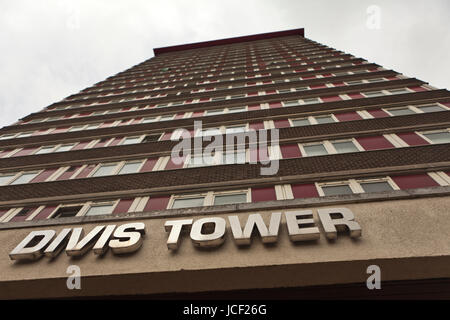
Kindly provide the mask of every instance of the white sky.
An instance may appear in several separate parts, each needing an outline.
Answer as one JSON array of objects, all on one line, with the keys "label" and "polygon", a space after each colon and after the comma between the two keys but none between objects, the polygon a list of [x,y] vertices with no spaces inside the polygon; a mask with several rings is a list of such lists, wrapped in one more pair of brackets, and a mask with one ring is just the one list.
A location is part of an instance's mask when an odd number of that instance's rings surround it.
[{"label": "white sky", "polygon": [[[450,1],[446,0],[382,0],[378,1],[354,0],[329,1],[319,0],[182,0],[98,0],[94,1],[44,0],[0,0],[0,112],[0,127],[10,124],[32,112],[36,112],[48,105],[145,60],[153,56],[153,48],[209,40],[304,27],[306,37],[397,71],[411,77],[415,77],[439,88],[450,88],[450,53]],[[373,13],[366,13],[369,5],[376,5],[380,10],[380,29],[372,29],[366,23],[375,17]]]}]

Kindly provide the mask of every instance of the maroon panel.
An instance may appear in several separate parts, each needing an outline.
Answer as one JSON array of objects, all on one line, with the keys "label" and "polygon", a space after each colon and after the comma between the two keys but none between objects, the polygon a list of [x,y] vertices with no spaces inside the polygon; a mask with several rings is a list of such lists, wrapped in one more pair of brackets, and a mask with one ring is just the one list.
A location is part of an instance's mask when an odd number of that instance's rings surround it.
[{"label": "maroon panel", "polygon": [[282,145],[280,146],[283,159],[294,158],[298,158],[302,157],[302,155],[299,146],[296,144],[291,144],[287,145]]},{"label": "maroon panel", "polygon": [[38,148],[25,148],[18,152],[13,155],[13,157],[29,155],[30,154]]},{"label": "maroon panel", "polygon": [[251,92],[247,93],[247,95],[248,97],[253,96],[257,96],[258,94],[258,92]]},{"label": "maroon panel", "polygon": [[342,82],[336,82],[332,84],[336,87],[340,86],[344,86],[344,83]]},{"label": "maroon panel", "polygon": [[400,189],[407,189],[420,188],[437,186],[440,185],[427,174],[417,174],[415,175],[410,175],[394,176],[390,177],[393,179]]},{"label": "maroon panel", "polygon": [[15,149],[7,149],[9,150],[0,151],[0,158],[1,158],[8,154]]},{"label": "maroon panel", "polygon": [[274,122],[275,128],[282,128],[291,127],[290,123],[288,119],[285,119],[281,120],[275,120]]},{"label": "maroon panel", "polygon": [[311,90],[312,89],[324,88],[328,87],[324,84],[317,84],[315,85],[310,85]]},{"label": "maroon panel", "polygon": [[155,165],[158,160],[158,158],[150,158],[146,160],[146,161],[142,167],[140,171],[141,172],[151,172]]},{"label": "maroon panel", "polygon": [[273,103],[269,103],[269,107],[272,108],[277,108],[282,107],[282,106],[281,102],[271,102]]},{"label": "maroon panel", "polygon": [[269,160],[268,150],[266,146],[265,148],[251,148],[249,149],[250,153],[250,161],[253,162],[262,161],[260,160],[265,161]]},{"label": "maroon panel", "polygon": [[66,180],[71,178],[72,176],[81,166],[71,166],[62,174],[56,179],[56,181],[61,180]]},{"label": "maroon panel", "polygon": [[277,200],[276,196],[275,187],[271,186],[273,187],[257,188],[252,188],[251,191],[252,198],[252,202],[256,202],[267,201]]},{"label": "maroon panel", "polygon": [[116,207],[112,213],[113,215],[122,213],[126,213],[132,204],[134,200],[134,198],[130,198],[132,199],[121,199]]},{"label": "maroon panel", "polygon": [[305,79],[312,79],[317,77],[314,75],[310,75],[308,76],[303,76],[300,78]]},{"label": "maroon panel", "polygon": [[249,124],[249,128],[258,131],[256,130],[261,130],[265,129],[264,124],[263,122],[254,122],[256,123],[251,123]]},{"label": "maroon panel", "polygon": [[249,105],[248,107],[248,111],[258,110],[262,109],[261,108],[260,104],[256,104],[258,105]]},{"label": "maroon panel", "polygon": [[342,100],[342,98],[336,95],[337,96],[330,96],[322,97],[320,98],[324,101],[322,102],[329,102],[338,101]]},{"label": "maroon panel", "polygon": [[160,140],[162,141],[165,140],[170,140],[171,136],[172,136],[173,132],[166,132],[161,138]]},{"label": "maroon panel", "polygon": [[100,128],[110,127],[114,122],[115,121],[108,121],[110,122],[106,122],[101,125]]},{"label": "maroon panel", "polygon": [[178,164],[174,163],[172,158],[171,157],[167,164],[165,168],[165,170],[168,170],[181,168],[183,167],[185,158],[184,157],[182,162]]},{"label": "maroon panel", "polygon": [[413,132],[409,132],[405,133],[397,133],[397,137],[398,136],[409,145],[412,146],[421,145],[425,145],[429,144],[428,142],[415,133]]},{"label": "maroon panel", "polygon": [[146,212],[146,211],[157,210],[162,210],[167,209],[168,204],[170,199],[170,196],[163,196],[161,197],[150,197],[143,211]]},{"label": "maroon panel", "polygon": [[316,188],[315,184],[293,184],[291,186],[294,198],[304,198],[319,197],[319,194]]},{"label": "maroon panel", "polygon": [[420,86],[415,86],[417,87],[407,87],[410,89],[416,92],[428,91],[428,90]]},{"label": "maroon panel", "polygon": [[265,90],[265,94],[267,95],[271,94],[275,94],[278,92],[275,90]]},{"label": "maroon panel", "polygon": [[372,110],[366,110],[375,118],[391,117],[390,116],[390,115],[381,109],[374,109]]},{"label": "maroon panel", "polygon": [[52,213],[53,213],[56,208],[56,206],[48,206],[50,207],[46,207],[39,212],[32,220],[40,220],[47,219],[48,216]]},{"label": "maroon panel", "polygon": [[385,137],[381,136],[371,136],[369,137],[360,137],[356,138],[356,139],[365,150],[374,150],[383,149],[394,148],[394,147]]},{"label": "maroon panel", "polygon": [[351,94],[347,94],[351,99],[355,99],[364,98],[364,96],[359,93],[349,93]]},{"label": "maroon panel", "polygon": [[206,102],[210,100],[210,98],[208,97],[206,98],[202,98],[198,101],[201,102]]},{"label": "maroon panel", "polygon": [[0,212],[0,219],[7,211],[8,213],[9,209],[1,209]]},{"label": "maroon panel", "polygon": [[348,112],[346,113],[341,113],[335,114],[336,118],[340,121],[347,121],[360,120],[363,118],[356,112]]},{"label": "maroon panel", "polygon": [[44,133],[48,131],[48,129],[40,129],[42,130],[35,131],[32,135],[32,136],[41,135]]},{"label": "maroon panel", "polygon": [[60,127],[62,128],[57,128],[51,132],[53,134],[65,132],[70,128],[68,127]]},{"label": "maroon panel", "polygon": [[37,208],[38,207],[33,207],[35,208],[31,208],[27,214],[22,216],[17,216],[17,215],[13,217],[10,221],[13,222],[25,221],[25,219],[31,215]]},{"label": "maroon panel", "polygon": [[184,117],[184,113],[178,113],[180,114],[176,114],[175,119],[180,119]]},{"label": "maroon panel", "polygon": [[92,141],[83,141],[79,143],[71,150],[78,150],[83,149]]},{"label": "maroon panel", "polygon": [[30,183],[44,182],[42,181],[44,181],[49,177],[60,168],[50,168],[52,169],[47,169],[40,173],[40,174],[30,181]]},{"label": "maroon panel", "polygon": [[199,112],[194,112],[192,115],[193,119],[195,117],[199,117],[203,116],[204,112],[205,111],[201,111]]},{"label": "maroon panel", "polygon": [[117,137],[108,145],[111,146],[115,146],[124,138],[122,137]]},{"label": "maroon panel", "polygon": [[93,170],[96,166],[96,164],[92,164],[87,166],[76,176],[77,180],[79,178],[84,178],[88,176],[90,172],[94,171]]}]

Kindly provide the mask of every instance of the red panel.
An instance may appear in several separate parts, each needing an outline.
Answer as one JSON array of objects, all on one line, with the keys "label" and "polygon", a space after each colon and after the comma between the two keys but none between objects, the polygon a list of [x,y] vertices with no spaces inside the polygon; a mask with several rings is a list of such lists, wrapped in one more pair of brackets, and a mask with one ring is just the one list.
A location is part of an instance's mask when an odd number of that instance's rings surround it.
[{"label": "red panel", "polygon": [[37,131],[36,131],[31,135],[35,136],[38,135],[42,135],[44,133],[48,131],[48,129],[42,129]]},{"label": "red panel", "polygon": [[42,220],[47,218],[56,208],[56,206],[48,206],[50,207],[46,207],[39,212],[32,220]]},{"label": "red panel", "polygon": [[296,144],[291,144],[287,145],[282,145],[280,146],[283,159],[294,158],[298,158],[302,157],[302,155],[298,145]]},{"label": "red panel", "polygon": [[93,170],[96,166],[96,164],[92,164],[90,165],[89,165],[82,170],[76,177],[77,179],[80,178],[84,178],[88,176],[90,172],[94,171]]},{"label": "red panel", "polygon": [[115,121],[108,121],[110,122],[106,122],[101,125],[100,128],[110,127],[114,122]]},{"label": "red panel", "polygon": [[180,119],[184,117],[184,113],[178,113],[180,114],[176,114],[175,119]]},{"label": "red panel", "polygon": [[444,106],[450,107],[450,102],[447,102],[442,104],[446,105]]},{"label": "red panel", "polygon": [[109,146],[115,146],[124,138],[122,137],[117,137],[107,146],[111,147]]},{"label": "red panel", "polygon": [[199,117],[203,116],[204,112],[205,111],[201,111],[197,112],[194,112],[192,116],[193,117]]},{"label": "red panel", "polygon": [[318,84],[314,85],[310,85],[310,88],[313,89],[323,88],[327,88],[328,87],[324,84]]},{"label": "red panel", "polygon": [[108,138],[105,138],[107,139],[102,139],[97,143],[92,147],[95,148],[103,147],[112,139]]},{"label": "red panel", "polygon": [[389,117],[390,115],[386,113],[386,112],[381,109],[375,109],[373,110],[367,110],[373,117],[378,118]]},{"label": "red panel", "polygon": [[166,140],[170,140],[171,136],[172,136],[173,132],[166,132],[161,138],[160,140],[162,141]]},{"label": "red panel", "polygon": [[247,93],[247,95],[248,97],[253,96],[257,96],[258,94],[258,92],[249,92],[251,93]]},{"label": "red panel", "polygon": [[92,141],[83,141],[79,143],[71,150],[78,150],[83,149]]},{"label": "red panel", "polygon": [[315,184],[293,184],[291,186],[294,198],[304,198],[319,197],[318,191],[317,190]]},{"label": "red panel", "polygon": [[113,215],[117,214],[126,213],[132,204],[134,200],[134,198],[130,199],[121,199],[116,207],[112,213]]},{"label": "red panel", "polygon": [[10,149],[8,150],[0,151],[0,158],[1,158],[8,154],[13,150],[15,149]]},{"label": "red panel", "polygon": [[201,102],[206,102],[210,100],[210,98],[208,97],[206,98],[202,98],[198,101]]},{"label": "red panel", "polygon": [[312,79],[317,77],[314,75],[310,75],[308,76],[303,76],[300,78],[305,79]]},{"label": "red panel", "polygon": [[248,111],[259,110],[261,109],[261,107],[258,103],[257,105],[249,105],[248,107]]},{"label": "red panel", "polygon": [[35,148],[26,148],[14,154],[13,157],[29,155],[30,154],[35,150],[37,149]]},{"label": "red panel", "polygon": [[276,90],[265,90],[265,94],[267,95],[272,94],[276,94],[277,93]]},{"label": "red panel", "polygon": [[52,169],[47,169],[45,170],[40,174],[32,180],[29,182],[33,183],[42,182],[44,181],[55,172],[60,168],[50,168]]},{"label": "red panel", "polygon": [[369,137],[360,137],[356,138],[356,139],[365,150],[374,150],[383,149],[394,148],[394,147],[385,137],[381,136],[371,136]]},{"label": "red panel", "polygon": [[282,107],[282,106],[281,102],[271,102],[273,103],[269,103],[269,107],[272,108],[278,108]]},{"label": "red panel", "polygon": [[409,145],[412,146],[421,145],[425,145],[429,144],[428,142],[415,133],[413,132],[409,132],[405,133],[397,133],[397,137],[398,136]]},{"label": "red panel", "polygon": [[349,112],[347,113],[343,113],[335,114],[336,118],[340,121],[347,121],[360,120],[363,118],[356,112]]},{"label": "red panel", "polygon": [[71,178],[72,176],[81,166],[73,166],[69,168],[66,171],[56,179],[57,181],[60,180],[66,180]]},{"label": "red panel", "polygon": [[420,188],[438,186],[439,184],[435,181],[427,174],[415,174],[417,175],[413,175],[393,176],[391,177],[399,187],[401,189],[407,189]]},{"label": "red panel", "polygon": [[289,120],[287,119],[283,119],[285,120],[275,120],[274,122],[275,128],[284,128],[289,127],[291,126]]},{"label": "red panel", "polygon": [[336,82],[332,84],[336,87],[343,86],[344,86],[344,83],[342,82]]},{"label": "red panel", "polygon": [[269,159],[269,157],[267,147],[261,149],[259,148],[250,148],[250,161],[253,162],[261,161],[261,160],[265,161]]},{"label": "red panel", "polygon": [[26,215],[22,216],[16,216],[14,217],[9,221],[14,222],[25,221],[25,219],[31,215],[37,208],[35,207],[36,208],[32,208]]},{"label": "red panel", "polygon": [[92,114],[92,112],[83,112],[82,114],[81,112],[79,116],[87,116]]},{"label": "red panel", "polygon": [[330,102],[343,100],[338,96],[328,96],[326,97],[322,97],[320,98],[324,101],[322,102]]},{"label": "red panel", "polygon": [[151,172],[154,167],[158,159],[159,158],[151,158],[147,159],[140,171],[141,172]]},{"label": "red panel", "polygon": [[422,87],[418,86],[414,87],[407,87],[410,89],[416,92],[427,91],[428,91],[428,90]]},{"label": "red panel", "polygon": [[161,197],[150,197],[143,211],[146,212],[146,211],[157,210],[162,210],[167,209],[167,208],[170,198],[169,196],[163,196]]},{"label": "red panel", "polygon": [[256,202],[267,201],[277,200],[276,196],[275,187],[271,186],[273,187],[257,188],[252,188],[251,191],[252,198],[252,202]]},{"label": "red panel", "polygon": [[182,168],[184,164],[184,158],[183,161],[182,160],[180,164],[178,164],[174,163],[172,157],[168,162],[165,168],[165,170],[169,170],[174,169]]},{"label": "red panel", "polygon": [[254,123],[250,123],[249,125],[250,129],[257,130],[255,131],[260,130],[261,130],[265,129],[264,124],[263,122],[256,122]]},{"label": "red panel", "polygon": [[364,96],[359,93],[349,93],[351,94],[347,94],[351,99],[355,99],[364,98]]}]

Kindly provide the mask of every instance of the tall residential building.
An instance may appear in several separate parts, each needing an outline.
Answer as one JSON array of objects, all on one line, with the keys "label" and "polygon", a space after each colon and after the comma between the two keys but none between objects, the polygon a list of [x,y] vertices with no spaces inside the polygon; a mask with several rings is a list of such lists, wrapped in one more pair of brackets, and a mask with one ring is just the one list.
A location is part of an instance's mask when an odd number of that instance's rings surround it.
[{"label": "tall residential building", "polygon": [[[0,131],[0,298],[97,296],[297,298],[390,297],[450,297],[450,197],[450,92],[306,38],[302,29],[284,31],[153,49],[155,56],[26,117]],[[69,286],[66,280],[79,267],[81,290]],[[191,153],[175,154],[180,145],[187,146]],[[206,154],[211,142],[218,142],[211,157]],[[233,148],[224,142],[233,134]]]}]

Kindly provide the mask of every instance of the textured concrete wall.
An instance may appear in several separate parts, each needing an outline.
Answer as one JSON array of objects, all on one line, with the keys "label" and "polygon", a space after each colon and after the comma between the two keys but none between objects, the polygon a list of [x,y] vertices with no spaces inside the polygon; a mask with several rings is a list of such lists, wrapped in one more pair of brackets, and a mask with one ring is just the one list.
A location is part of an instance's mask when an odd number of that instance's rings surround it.
[{"label": "textured concrete wall", "polygon": [[[194,247],[188,234],[184,235],[178,252],[170,252],[166,247],[167,234],[164,229],[164,222],[168,219],[150,218],[139,220],[145,222],[147,233],[141,250],[126,256],[115,256],[109,251],[105,256],[100,258],[90,251],[80,259],[71,259],[63,253],[52,261],[46,258],[31,263],[18,263],[10,260],[8,254],[31,230],[52,229],[59,231],[66,225],[20,229],[0,230],[0,298],[81,296],[200,291],[302,286],[344,283],[365,282],[367,278],[366,269],[369,264],[378,264],[381,268],[382,280],[420,279],[450,277],[450,243],[449,239],[450,221],[448,214],[450,210],[450,197],[445,197],[428,198],[347,204],[342,206],[351,209],[362,228],[362,237],[358,240],[353,240],[346,234],[339,235],[336,242],[326,240],[322,231],[320,241],[297,244],[290,242],[283,217],[278,242],[274,245],[264,245],[257,236],[248,248],[238,248],[233,241],[228,225],[225,243],[221,247],[211,250],[200,250]],[[81,290],[70,290],[66,289],[67,267],[72,264],[79,265],[82,275]],[[87,232],[100,223],[83,224]],[[246,219],[247,213],[238,213],[242,223]],[[260,211],[267,219],[270,213]],[[313,209],[317,223],[317,211]]]}]

